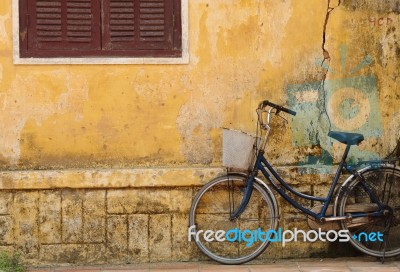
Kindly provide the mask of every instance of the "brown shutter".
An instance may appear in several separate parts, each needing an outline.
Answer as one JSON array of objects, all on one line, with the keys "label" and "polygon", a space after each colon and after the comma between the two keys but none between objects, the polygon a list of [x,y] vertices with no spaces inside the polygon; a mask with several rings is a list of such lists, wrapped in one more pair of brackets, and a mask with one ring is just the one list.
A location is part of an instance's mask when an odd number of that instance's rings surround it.
[{"label": "brown shutter", "polygon": [[99,57],[103,56],[110,57],[122,56],[135,57],[139,56],[154,57],[178,57],[182,55],[180,0],[19,0],[20,50],[20,57]]},{"label": "brown shutter", "polygon": [[[38,51],[45,50],[101,50],[100,36],[101,32],[100,23],[100,1],[82,0],[26,0],[27,2],[28,46],[28,50]],[[66,57],[70,54],[65,53]]]},{"label": "brown shutter", "polygon": [[103,25],[104,29],[103,36],[103,50],[169,50],[173,49],[174,20],[173,22],[174,10],[173,0],[104,0],[103,12],[104,16]]}]

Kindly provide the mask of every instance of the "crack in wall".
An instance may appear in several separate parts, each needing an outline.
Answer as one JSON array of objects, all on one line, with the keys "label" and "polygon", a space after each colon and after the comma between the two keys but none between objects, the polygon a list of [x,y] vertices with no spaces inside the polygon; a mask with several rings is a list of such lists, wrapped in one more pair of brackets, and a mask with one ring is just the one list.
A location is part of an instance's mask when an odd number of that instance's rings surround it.
[{"label": "crack in wall", "polygon": [[[329,52],[325,47],[326,43],[326,39],[327,27],[331,13],[332,12],[338,7],[340,6],[342,0],[338,0],[337,5],[333,7],[331,5],[331,0],[328,0],[327,6],[327,10],[323,27],[322,44],[323,59],[321,63],[321,67],[324,68],[326,72],[324,74],[322,78],[320,89],[321,91],[322,89],[322,101],[320,106],[321,110],[319,121],[321,121],[323,115],[325,114],[327,118],[329,125],[329,131],[331,130],[332,124],[328,113],[327,110],[326,100],[327,96],[327,91],[325,88],[325,84],[328,72],[329,72],[331,58]],[[317,137],[318,139],[318,134]]]}]

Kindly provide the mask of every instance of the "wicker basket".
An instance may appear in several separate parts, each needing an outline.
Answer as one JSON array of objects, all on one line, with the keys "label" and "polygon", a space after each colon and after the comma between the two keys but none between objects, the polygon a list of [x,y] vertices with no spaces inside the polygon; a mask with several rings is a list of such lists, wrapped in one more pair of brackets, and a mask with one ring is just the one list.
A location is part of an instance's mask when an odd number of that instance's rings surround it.
[{"label": "wicker basket", "polygon": [[241,131],[223,128],[223,139],[222,162],[224,167],[232,168],[236,169],[247,170],[251,167],[254,159],[256,150],[255,149],[256,137]]}]

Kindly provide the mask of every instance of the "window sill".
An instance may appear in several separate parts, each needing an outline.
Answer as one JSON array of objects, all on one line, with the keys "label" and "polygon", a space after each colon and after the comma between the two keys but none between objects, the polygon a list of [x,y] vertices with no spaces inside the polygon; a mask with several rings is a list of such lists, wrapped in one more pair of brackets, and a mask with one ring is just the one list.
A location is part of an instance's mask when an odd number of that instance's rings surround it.
[{"label": "window sill", "polygon": [[61,64],[59,65],[74,64],[91,65],[95,64],[100,65],[108,64],[112,65],[119,64],[189,64],[189,55],[185,53],[182,57],[178,58],[123,58],[125,57],[118,58],[114,57],[100,58],[21,58],[18,56],[14,56],[14,64],[40,65],[45,65],[49,64],[54,65]]}]

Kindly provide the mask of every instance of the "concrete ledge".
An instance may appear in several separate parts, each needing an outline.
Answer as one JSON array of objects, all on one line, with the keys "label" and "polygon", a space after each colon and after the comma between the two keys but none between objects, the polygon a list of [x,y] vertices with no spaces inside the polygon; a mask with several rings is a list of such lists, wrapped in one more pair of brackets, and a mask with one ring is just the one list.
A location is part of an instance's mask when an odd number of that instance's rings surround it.
[{"label": "concrete ledge", "polygon": [[0,190],[8,190],[15,189],[19,190],[40,189],[74,188],[74,189],[87,188],[120,188],[143,187],[167,187],[190,186],[198,186],[204,184],[216,176],[221,175],[227,171],[223,168],[144,168],[142,169],[95,169],[49,170],[8,171],[0,172]]},{"label": "concrete ledge", "polygon": [[[226,169],[222,167],[184,167],[180,168],[147,168],[125,169],[80,169],[58,170],[38,170],[16,171],[6,171],[0,172],[0,190],[19,190],[42,189],[55,189],[62,188],[83,189],[108,188],[106,189],[119,188],[152,187],[166,187],[199,186],[205,184],[210,180],[226,173]],[[333,178],[332,174],[335,168],[312,168],[308,166],[296,167],[298,166],[281,166],[276,169],[284,179],[292,184],[312,184],[316,185],[320,184],[329,183]]]}]

